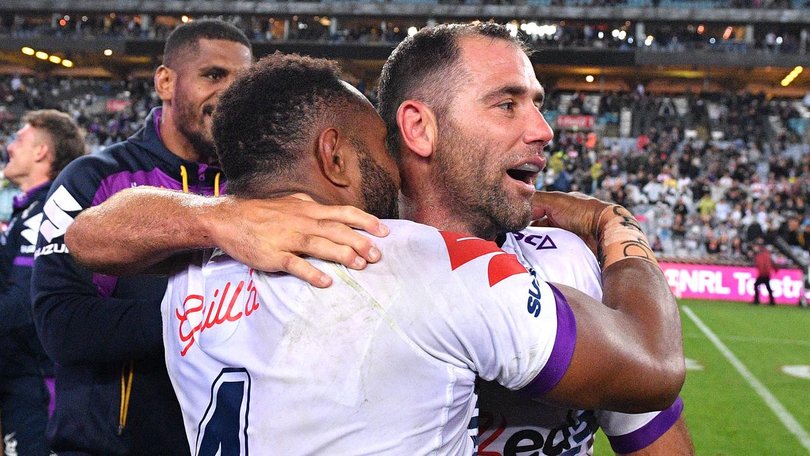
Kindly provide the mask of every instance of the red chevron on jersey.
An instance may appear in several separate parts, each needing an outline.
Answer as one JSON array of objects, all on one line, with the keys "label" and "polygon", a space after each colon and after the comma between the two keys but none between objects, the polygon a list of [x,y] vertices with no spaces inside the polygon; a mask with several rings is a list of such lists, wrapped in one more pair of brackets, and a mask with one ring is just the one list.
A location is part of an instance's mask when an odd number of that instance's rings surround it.
[{"label": "red chevron on jersey", "polygon": [[510,276],[527,272],[514,255],[505,253],[493,242],[453,232],[439,231],[447,247],[452,271],[475,259],[490,253],[496,253],[490,260],[488,266],[488,272],[489,286],[491,287]]}]

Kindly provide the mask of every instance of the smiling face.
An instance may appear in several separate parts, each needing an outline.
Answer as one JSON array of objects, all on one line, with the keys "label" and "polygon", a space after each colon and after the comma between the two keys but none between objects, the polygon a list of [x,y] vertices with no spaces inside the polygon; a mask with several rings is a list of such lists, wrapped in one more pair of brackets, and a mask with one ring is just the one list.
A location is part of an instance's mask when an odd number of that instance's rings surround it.
[{"label": "smiling face", "polygon": [[212,116],[220,93],[231,85],[237,72],[251,64],[251,51],[241,43],[227,40],[199,39],[193,52],[188,52],[188,57],[178,58],[178,62],[171,69],[175,74],[176,80],[171,101],[172,107],[173,123],[201,160],[205,161],[215,156],[215,151],[212,133]]},{"label": "smiling face", "polygon": [[458,64],[463,66],[466,78],[447,107],[438,113],[438,138],[435,155],[437,163],[437,184],[444,187],[445,201],[456,218],[467,219],[474,235],[490,238],[499,232],[519,230],[529,223],[531,216],[531,197],[535,191],[535,182],[539,173],[545,166],[544,148],[553,137],[551,128],[540,113],[544,92],[525,53],[513,44],[504,40],[474,36],[461,38],[459,42],[462,51]]}]

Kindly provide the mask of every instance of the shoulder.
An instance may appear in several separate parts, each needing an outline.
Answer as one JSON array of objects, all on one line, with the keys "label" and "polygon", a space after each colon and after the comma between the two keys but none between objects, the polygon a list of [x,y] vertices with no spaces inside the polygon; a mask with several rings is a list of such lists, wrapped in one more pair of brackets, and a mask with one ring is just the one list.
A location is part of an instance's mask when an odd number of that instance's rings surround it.
[{"label": "shoulder", "polygon": [[552,282],[559,283],[579,289],[594,298],[601,300],[601,270],[594,254],[580,238],[572,233],[558,228],[538,227],[529,227],[519,232],[509,233],[503,247],[507,252],[515,253],[526,266],[537,272],[539,278]]},{"label": "shoulder", "polygon": [[388,250],[401,254],[416,254],[425,255],[446,252],[445,243],[441,232],[437,229],[433,227],[405,220],[395,220],[384,220],[384,222],[390,229],[389,235],[383,238],[375,238],[375,242],[383,251],[383,255]]},{"label": "shoulder", "polygon": [[93,154],[83,156],[73,161],[60,173],[54,186],[67,180],[80,179],[90,176],[104,176],[125,170],[129,170],[136,169],[143,166],[138,163],[143,161],[138,156],[148,152],[132,144],[128,141],[123,142],[116,143],[101,151]]},{"label": "shoulder", "polygon": [[518,232],[508,233],[504,249],[518,250],[530,258],[564,258],[568,261],[574,261],[582,263],[596,263],[595,257],[587,245],[576,234],[558,228],[542,227],[529,227]]}]

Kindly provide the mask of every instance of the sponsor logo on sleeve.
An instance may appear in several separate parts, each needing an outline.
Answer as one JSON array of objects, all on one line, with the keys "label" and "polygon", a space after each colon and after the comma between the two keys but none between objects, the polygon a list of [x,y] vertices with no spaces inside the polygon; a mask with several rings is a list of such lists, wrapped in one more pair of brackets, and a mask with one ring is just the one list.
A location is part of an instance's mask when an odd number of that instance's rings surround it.
[{"label": "sponsor logo on sleeve", "polygon": [[533,278],[529,292],[527,307],[528,312],[536,318],[540,315],[541,309],[541,294],[539,286],[537,281],[536,274],[534,270],[529,270]]},{"label": "sponsor logo on sleeve", "polygon": [[62,237],[74,219],[69,213],[81,211],[82,207],[64,186],[60,186],[50,197],[43,207],[43,211],[45,218],[41,222],[39,229],[40,233],[49,244],[35,250],[35,257],[57,253],[67,253],[68,249],[64,243],[50,243],[55,239]]},{"label": "sponsor logo on sleeve", "polygon": [[64,235],[67,229],[74,220],[68,213],[80,211],[82,208],[72,195],[70,194],[64,186],[60,186],[51,196],[45,204],[43,208],[43,212],[48,218],[41,223],[40,231],[44,238],[49,242],[56,238]]},{"label": "sponsor logo on sleeve", "polygon": [[35,245],[37,241],[37,238],[43,216],[42,212],[26,220],[23,224],[25,228],[21,232],[22,237],[28,244]]}]

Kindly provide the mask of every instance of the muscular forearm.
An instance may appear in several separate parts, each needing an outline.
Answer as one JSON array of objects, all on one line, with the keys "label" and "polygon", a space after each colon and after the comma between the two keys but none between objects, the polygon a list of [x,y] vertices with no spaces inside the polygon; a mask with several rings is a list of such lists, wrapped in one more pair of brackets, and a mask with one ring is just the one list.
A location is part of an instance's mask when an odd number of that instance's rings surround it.
[{"label": "muscular forearm", "polygon": [[288,272],[316,286],[328,286],[332,279],[298,256],[310,256],[340,263],[350,268],[361,269],[369,262],[379,261],[380,254],[371,240],[352,229],[358,228],[378,236],[385,236],[388,230],[377,218],[354,207],[321,205],[301,195],[295,195],[271,199],[242,199],[229,196],[205,197],[146,187],[138,187],[120,192],[105,202],[82,213],[69,228],[66,237],[68,247],[77,261],[89,269],[115,275],[131,274],[143,271],[179,252],[212,247],[220,248],[233,258],[257,270]]},{"label": "muscular forearm", "polygon": [[[618,312],[617,330],[625,332],[626,343],[636,344],[634,356],[637,381],[633,388],[650,393],[650,399],[658,403],[657,408],[665,408],[674,401],[683,384],[685,372],[681,338],[681,327],[678,308],[667,282],[657,264],[635,259],[614,264],[603,272],[604,295],[602,303]],[[614,378],[616,389],[628,386]]]},{"label": "muscular forearm", "polygon": [[179,252],[215,246],[211,228],[217,216],[213,213],[225,202],[224,197],[213,198],[148,187],[136,187],[119,192],[99,206],[88,208],[79,215],[67,231],[65,241],[71,253],[78,262],[89,269],[113,275],[133,274],[144,270]]},{"label": "muscular forearm", "polygon": [[665,277],[660,269],[638,224],[625,209],[587,197],[558,194],[545,194],[535,200],[543,205],[541,212],[557,226],[569,229],[595,244],[602,271],[603,287],[603,301],[601,305],[573,289],[561,287],[575,315],[577,327],[577,339],[574,356],[565,377],[548,397],[553,400],[576,397],[580,408],[596,408],[629,412],[640,412],[667,408],[676,398],[685,376],[678,309]]}]

